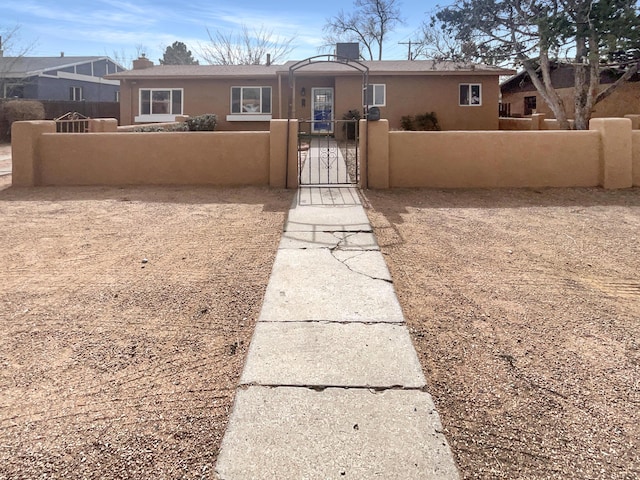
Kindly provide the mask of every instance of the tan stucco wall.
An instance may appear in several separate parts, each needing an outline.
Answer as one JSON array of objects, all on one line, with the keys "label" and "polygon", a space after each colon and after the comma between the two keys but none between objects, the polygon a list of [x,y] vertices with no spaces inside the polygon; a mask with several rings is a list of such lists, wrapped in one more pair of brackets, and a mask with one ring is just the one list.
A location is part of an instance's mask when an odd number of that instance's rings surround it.
[{"label": "tan stucco wall", "polygon": [[640,186],[640,130],[634,130],[632,133],[632,148],[633,176],[632,181],[634,186]]},{"label": "tan stucco wall", "polygon": [[444,188],[543,187],[595,186],[600,184],[601,165],[600,154],[600,134],[594,131],[568,132],[542,131],[514,132],[393,132],[389,133],[390,187],[425,187]]},{"label": "tan stucco wall", "polygon": [[198,184],[221,185],[268,185],[270,178],[270,147],[269,132],[190,132],[186,133],[127,133],[43,134],[39,140],[39,185],[115,185],[138,184]]},{"label": "tan stucco wall", "polygon": [[184,88],[183,111],[185,115],[193,116],[211,113],[217,114],[218,119],[217,130],[226,131],[269,131],[269,121],[251,122],[230,122],[225,118],[230,114],[231,106],[231,86],[272,86],[272,115],[274,119],[278,117],[278,105],[280,100],[277,79],[267,79],[187,79],[165,80],[138,80],[134,85],[132,81],[121,81],[121,124],[126,125],[133,124],[139,109],[139,88]]},{"label": "tan stucco wall", "polygon": [[[607,98],[596,105],[592,116],[593,118],[614,117],[623,117],[628,114],[640,114],[640,82],[632,82],[623,85]],[[502,99],[503,103],[511,103],[511,114],[524,114],[524,97],[532,96],[536,96],[536,112],[546,114],[549,119],[555,117],[550,109],[537,91],[531,91],[529,92],[523,92],[504,94]],[[563,99],[568,118],[574,118],[574,105],[573,88],[565,88],[557,90],[560,97]],[[606,84],[600,88],[605,88]]]},{"label": "tan stucco wall", "polygon": [[[415,75],[369,76],[369,84],[386,84],[386,105],[381,108],[381,117],[389,120],[390,129],[400,129],[400,118],[405,115],[413,115],[435,111],[443,130],[498,130],[498,118],[497,109],[499,94],[498,76],[480,75],[448,75]],[[208,113],[218,114],[218,130],[269,130],[269,122],[227,122],[226,117],[230,112],[230,90],[232,86],[272,86],[272,119],[288,118],[289,89],[287,76],[283,76],[279,82],[277,78],[269,79],[194,79],[121,81],[121,124],[126,125],[134,123],[134,117],[138,114],[139,88],[184,88],[184,114],[192,116]],[[362,75],[358,73],[335,77],[305,75],[302,69],[295,75],[295,93],[292,97],[294,117],[303,120],[311,118],[311,96],[313,87],[334,87],[334,118],[340,120],[348,110],[357,109],[362,113]],[[482,106],[459,106],[459,87],[461,83],[480,83],[482,87]],[[301,89],[305,87],[305,96],[301,97]]]}]

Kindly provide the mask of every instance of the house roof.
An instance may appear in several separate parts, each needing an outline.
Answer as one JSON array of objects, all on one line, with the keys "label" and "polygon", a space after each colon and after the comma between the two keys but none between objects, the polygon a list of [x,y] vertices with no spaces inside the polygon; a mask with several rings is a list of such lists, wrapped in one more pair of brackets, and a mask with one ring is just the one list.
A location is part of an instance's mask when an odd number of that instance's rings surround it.
[{"label": "house roof", "polygon": [[[554,88],[570,88],[575,86],[574,69],[574,65],[566,63],[555,62],[551,64],[550,71]],[[501,92],[506,93],[517,91],[534,91],[535,89],[528,73],[525,69],[500,83]],[[611,68],[603,68],[600,72],[600,84],[606,84],[613,83],[624,73]],[[633,82],[640,82],[640,74],[636,74],[628,81]],[[541,75],[539,66],[536,71]]]},{"label": "house roof", "polygon": [[0,57],[0,75],[7,77],[21,77],[38,75],[49,70],[60,69],[100,60],[108,60],[117,64],[111,58],[104,56],[86,56],[66,57],[62,56],[56,57],[3,57]]},{"label": "house roof", "polygon": [[150,68],[129,70],[108,75],[106,78],[113,79],[159,78],[171,79],[188,77],[193,78],[228,77],[274,77],[279,70],[282,69],[282,65],[272,65],[268,66],[262,65],[159,65]]},{"label": "house roof", "polygon": [[[144,69],[132,70],[111,74],[105,77],[111,79],[137,79],[148,78],[158,79],[232,77],[271,77],[288,74],[290,67],[300,62],[290,61],[283,65],[161,65]],[[488,75],[513,75],[515,71],[493,66],[424,60],[393,60],[389,61],[364,61],[358,62],[369,68],[369,75],[463,75],[467,74]],[[357,70],[341,62],[316,62],[305,65],[296,72],[300,75],[317,74],[360,74]]]}]

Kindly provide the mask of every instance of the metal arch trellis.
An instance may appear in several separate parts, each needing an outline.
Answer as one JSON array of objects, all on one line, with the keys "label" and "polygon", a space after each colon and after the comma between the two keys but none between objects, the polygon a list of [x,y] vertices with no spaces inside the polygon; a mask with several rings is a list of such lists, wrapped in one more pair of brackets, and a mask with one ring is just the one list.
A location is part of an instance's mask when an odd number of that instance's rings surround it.
[{"label": "metal arch trellis", "polygon": [[369,68],[360,61],[330,54],[324,54],[311,57],[297,62],[289,67],[289,87],[288,110],[288,119],[291,119],[293,108],[293,97],[295,72],[307,66],[319,63],[334,63],[348,66],[362,73],[362,95],[361,97],[363,106],[364,118],[367,118],[368,108],[366,98],[368,83]]},{"label": "metal arch trellis", "polygon": [[[307,121],[301,120],[299,124],[298,137],[298,184],[311,185],[318,185],[327,184],[338,185],[359,184],[358,124],[358,120],[328,120],[331,127],[325,136],[302,133],[302,125],[308,125],[313,132],[315,120],[311,119]],[[328,54],[311,57],[293,64],[289,68],[288,122],[294,117],[296,97],[295,73],[305,67],[320,63],[333,63],[349,67],[361,73],[362,77],[361,103],[363,111],[363,117],[368,119],[368,106],[367,97],[369,68],[360,61],[333,55]],[[338,145],[332,135],[339,122],[347,133],[341,141],[343,145]],[[289,144],[290,128],[287,128],[287,144]],[[289,165],[289,152],[287,148],[287,165]],[[309,135],[305,139],[300,135]],[[289,168],[287,168],[287,185]],[[324,143],[320,144],[322,138],[324,138]],[[351,146],[349,139],[353,139]],[[352,132],[350,137],[349,130]]]}]

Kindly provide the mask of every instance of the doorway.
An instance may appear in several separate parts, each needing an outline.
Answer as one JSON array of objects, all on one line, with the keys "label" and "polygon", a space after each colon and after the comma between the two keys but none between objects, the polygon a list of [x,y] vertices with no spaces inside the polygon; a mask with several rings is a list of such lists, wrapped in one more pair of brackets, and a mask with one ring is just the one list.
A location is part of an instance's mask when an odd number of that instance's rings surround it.
[{"label": "doorway", "polygon": [[311,133],[318,133],[333,134],[333,108],[334,90],[330,87],[314,87],[312,90],[312,103],[311,107],[312,111],[312,124]]}]

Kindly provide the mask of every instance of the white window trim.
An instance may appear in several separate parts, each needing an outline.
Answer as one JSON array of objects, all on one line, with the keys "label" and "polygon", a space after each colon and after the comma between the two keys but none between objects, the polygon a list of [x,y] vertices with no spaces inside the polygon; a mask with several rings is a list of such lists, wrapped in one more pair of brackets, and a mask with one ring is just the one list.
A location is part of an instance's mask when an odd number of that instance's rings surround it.
[{"label": "white window trim", "polygon": [[[81,86],[72,86],[69,88],[73,89],[70,91],[74,92],[69,96],[73,97],[69,100],[74,101],[82,101],[84,96],[83,93],[83,87]],[[75,98],[79,96],[81,98]]]},{"label": "white window trim", "polygon": [[[482,106],[483,100],[482,83],[460,83],[458,86],[458,93],[457,91],[459,106],[462,107],[477,107]],[[464,104],[460,103],[460,88],[463,86],[467,86],[469,95],[469,100],[471,96],[471,87],[478,86],[480,94],[479,103],[474,103]]]},{"label": "white window trim", "polygon": [[[271,113],[253,112],[233,112],[233,88],[241,88],[241,96],[240,100],[242,105],[243,97],[243,90],[247,88],[255,89],[256,88],[260,89],[260,107],[262,110],[262,89],[269,88],[271,92],[271,103],[270,108],[271,112],[273,112],[273,88],[268,85],[233,85],[230,89],[230,95],[229,99],[230,101],[230,115],[226,116],[228,121],[244,121],[242,120],[234,119],[229,119],[229,117],[245,116],[250,117],[264,117],[269,116],[269,120],[273,114]],[[264,118],[259,119],[264,121]],[[245,121],[253,121],[251,120],[244,120]]]},{"label": "white window trim", "polygon": [[226,116],[226,120],[231,122],[244,121],[246,122],[251,121],[270,121],[272,118],[272,114],[254,114],[246,112],[241,114],[232,114]]},{"label": "white window trim", "polygon": [[[372,87],[372,103],[371,103],[366,106],[371,107],[382,107],[386,106],[386,84],[368,84],[368,87]],[[379,87],[382,86],[383,88],[383,96],[384,98],[382,103],[380,104],[376,104],[375,101],[375,87]]]},{"label": "white window trim", "polygon": [[[177,116],[183,115],[184,107],[184,88],[140,88],[138,91],[138,112],[140,112],[142,108],[142,91],[150,91],[150,98],[152,99],[154,91],[171,91],[177,90],[181,91],[181,97],[180,112],[173,112],[169,114],[140,114],[134,117],[134,122],[173,122]],[[172,109],[173,105],[173,93],[171,93],[169,103]]]}]

